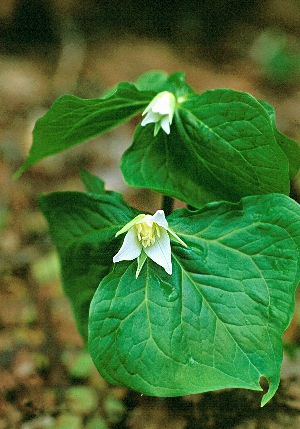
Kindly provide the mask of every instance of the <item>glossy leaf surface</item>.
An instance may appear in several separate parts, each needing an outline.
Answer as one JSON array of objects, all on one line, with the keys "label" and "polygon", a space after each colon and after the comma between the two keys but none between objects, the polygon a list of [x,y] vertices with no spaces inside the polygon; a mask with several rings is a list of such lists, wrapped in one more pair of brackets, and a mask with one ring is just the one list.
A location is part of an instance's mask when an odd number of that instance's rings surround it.
[{"label": "glossy leaf surface", "polygon": [[289,165],[287,157],[276,141],[271,120],[263,106],[249,94],[226,89],[207,91],[200,96],[191,93],[186,95],[186,101],[178,104],[169,135],[160,130],[157,136],[153,137],[153,124],[137,128],[132,145],[123,155],[121,167],[125,179],[129,185],[150,188],[176,198],[196,207],[210,201],[223,200],[237,201],[243,196],[279,192],[289,195]]},{"label": "glossy leaf surface", "polygon": [[176,396],[230,387],[239,387],[260,390],[259,377],[265,376],[269,383],[269,391],[263,396],[262,404],[266,403],[274,394],[278,386],[282,355],[282,343],[281,336],[292,316],[294,305],[294,292],[299,279],[300,209],[294,201],[282,195],[269,195],[261,197],[249,197],[236,204],[223,202],[209,204],[198,211],[190,212],[184,209],[176,211],[168,218],[169,226],[187,243],[188,249],[173,243],[173,273],[171,277],[148,258],[139,276],[135,279],[136,261],[117,263],[112,272],[102,280],[91,302],[89,326],[89,346],[92,357],[100,373],[112,383],[126,386],[148,395],[163,396]]}]

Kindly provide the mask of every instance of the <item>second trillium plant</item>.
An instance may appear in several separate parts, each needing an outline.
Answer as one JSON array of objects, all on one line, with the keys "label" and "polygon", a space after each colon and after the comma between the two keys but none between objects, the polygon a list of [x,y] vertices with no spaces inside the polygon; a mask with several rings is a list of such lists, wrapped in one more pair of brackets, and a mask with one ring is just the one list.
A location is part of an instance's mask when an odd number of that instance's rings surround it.
[{"label": "second trillium plant", "polygon": [[[283,351],[281,335],[290,322],[294,309],[294,293],[300,278],[300,206],[289,197],[290,181],[297,175],[300,164],[300,151],[297,143],[280,132],[276,126],[274,108],[264,101],[257,100],[249,94],[229,89],[217,89],[198,94],[186,83],[183,73],[148,72],[134,83],[122,82],[107,96],[88,100],[69,95],[58,98],[46,115],[37,121],[33,134],[33,144],[27,159],[17,175],[36,162],[111,129],[137,115],[141,120],[134,133],[132,144],[123,154],[120,166],[125,180],[131,186],[151,189],[163,195],[162,209],[152,214],[140,213],[136,208],[130,207],[119,193],[105,190],[102,180],[85,171],[80,173],[87,192],[57,192],[39,197],[39,204],[46,218],[61,261],[63,288],[71,303],[78,329],[87,345],[98,371],[111,383],[125,386],[148,395],[175,396],[233,387],[261,390],[260,378],[265,377],[270,385],[262,397],[262,406],[275,395],[279,382]],[[187,204],[187,208],[171,210],[173,197]]]}]

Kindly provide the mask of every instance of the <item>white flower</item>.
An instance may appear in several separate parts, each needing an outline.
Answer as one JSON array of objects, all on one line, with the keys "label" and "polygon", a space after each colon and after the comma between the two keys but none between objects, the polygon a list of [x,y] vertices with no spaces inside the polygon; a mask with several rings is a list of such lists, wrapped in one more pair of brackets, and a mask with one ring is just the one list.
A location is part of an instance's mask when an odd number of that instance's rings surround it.
[{"label": "white flower", "polygon": [[159,265],[163,267],[168,274],[172,274],[170,237],[186,247],[186,245],[175,233],[168,228],[168,224],[163,210],[159,210],[153,215],[141,214],[137,216],[123,227],[116,235],[117,236],[127,231],[124,241],[118,253],[113,258],[114,263],[125,260],[132,260],[138,257],[138,265],[136,273],[136,278],[137,278],[143,266],[147,256]]},{"label": "white flower", "polygon": [[157,94],[147,107],[142,114],[143,115],[147,114],[140,125],[144,126],[150,123],[155,123],[154,132],[155,137],[161,127],[167,134],[170,134],[170,126],[172,122],[176,104],[176,100],[174,95],[167,91]]}]

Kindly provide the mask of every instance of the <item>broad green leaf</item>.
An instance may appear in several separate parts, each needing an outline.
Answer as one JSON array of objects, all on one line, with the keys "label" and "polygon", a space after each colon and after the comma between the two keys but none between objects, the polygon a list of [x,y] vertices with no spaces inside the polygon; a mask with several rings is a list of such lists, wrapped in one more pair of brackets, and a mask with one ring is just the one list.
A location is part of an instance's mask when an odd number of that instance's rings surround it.
[{"label": "broad green leaf", "polygon": [[124,152],[120,166],[128,185],[149,188],[182,200],[195,207],[199,207],[207,201],[224,200],[238,201],[243,196],[276,192],[289,194],[289,181],[288,160],[275,140],[273,128],[269,115],[259,102],[248,94],[227,89],[208,90],[200,96],[188,94],[185,102],[179,103],[173,119],[169,136],[161,129],[155,138],[153,134],[153,124],[138,126],[131,147]]},{"label": "broad green leaf", "polygon": [[114,192],[103,192],[100,194],[86,194],[78,192],[70,192],[54,193],[40,197],[39,202],[40,207],[48,222],[51,236],[57,248],[61,264],[61,271],[64,291],[71,303],[78,329],[83,338],[87,340],[87,327],[89,307],[93,295],[102,278],[107,275],[112,266],[112,258],[116,254],[121,243],[122,237],[115,238],[115,234],[126,223],[136,216],[137,212],[126,204],[120,195]]},{"label": "broad green leaf", "polygon": [[16,174],[17,177],[24,172],[28,167],[46,157],[60,152],[94,137],[119,125],[143,110],[151,100],[155,94],[152,92],[138,91],[132,83],[120,83],[115,90],[109,97],[101,99],[83,99],[70,95],[65,95],[58,98],[47,113],[37,121],[33,133],[33,143],[28,157],[23,165]]},{"label": "broad green leaf", "polygon": [[259,101],[265,109],[269,115],[273,125],[275,138],[278,144],[284,152],[288,159],[289,163],[289,173],[290,179],[294,179],[299,172],[300,164],[300,149],[299,144],[295,141],[291,139],[279,131],[276,126],[276,122],[275,109],[268,103],[264,101]]},{"label": "broad green leaf", "polygon": [[262,375],[269,381],[269,389],[262,399],[262,406],[273,396],[278,386],[282,359],[282,335],[292,316],[294,305],[294,292],[299,279],[300,209],[296,202],[281,194],[247,197],[237,203],[221,202],[208,204],[198,211],[176,210],[168,219],[170,228],[184,240],[188,248],[172,243],[173,260],[173,273],[170,277],[163,269],[148,258],[136,280],[135,275],[137,261],[120,262],[115,265],[114,270],[102,280],[91,302],[89,325],[89,349],[100,374],[112,383],[122,385],[149,395],[162,396],[176,396],[232,387],[261,390],[259,382]]}]

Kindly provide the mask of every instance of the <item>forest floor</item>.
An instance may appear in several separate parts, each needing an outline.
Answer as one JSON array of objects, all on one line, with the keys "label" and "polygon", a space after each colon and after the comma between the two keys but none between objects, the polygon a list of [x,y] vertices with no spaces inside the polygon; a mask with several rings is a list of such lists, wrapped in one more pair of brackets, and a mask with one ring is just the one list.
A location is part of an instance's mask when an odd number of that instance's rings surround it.
[{"label": "forest floor", "polygon": [[[300,314],[298,304],[294,319],[284,338],[293,353],[293,357],[285,353],[281,384],[276,395],[264,408],[260,408],[261,393],[246,390],[234,389],[176,398],[151,398],[107,383],[97,372],[76,331],[69,304],[62,292],[59,275],[59,262],[47,231],[47,225],[37,206],[38,193],[62,190],[83,190],[79,177],[79,169],[84,168],[105,180],[107,188],[123,192],[129,202],[140,209],[153,211],[159,204],[159,196],[153,193],[126,188],[118,166],[121,153],[129,146],[134,123],[129,123],[100,137],[36,164],[15,181],[12,176],[25,159],[32,141],[31,133],[36,120],[43,115],[59,95],[69,93],[86,98],[99,96],[104,90],[120,81],[133,81],[141,74],[152,69],[170,72],[181,70],[186,72],[187,82],[199,92],[214,88],[225,87],[249,92],[257,98],[266,100],[276,108],[278,126],[281,131],[300,141],[300,87],[295,86],[289,93],[271,90],[259,84],[261,75],[256,65],[244,60],[220,71],[200,62],[181,57],[179,53],[162,43],[129,38],[125,41],[111,42],[101,46],[86,46],[80,43],[66,44],[53,66],[50,58],[42,60],[34,56],[0,56],[0,278],[0,429],[104,429],[108,428],[153,429],[255,429],[300,428],[300,350],[296,347],[300,340],[299,328]],[[295,197],[299,198],[299,186],[296,181],[293,187]]]}]

